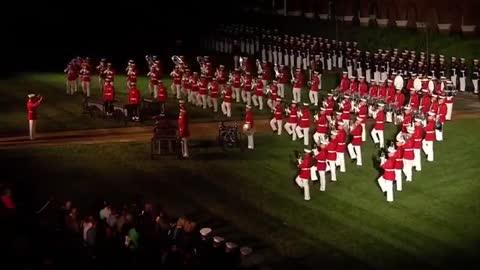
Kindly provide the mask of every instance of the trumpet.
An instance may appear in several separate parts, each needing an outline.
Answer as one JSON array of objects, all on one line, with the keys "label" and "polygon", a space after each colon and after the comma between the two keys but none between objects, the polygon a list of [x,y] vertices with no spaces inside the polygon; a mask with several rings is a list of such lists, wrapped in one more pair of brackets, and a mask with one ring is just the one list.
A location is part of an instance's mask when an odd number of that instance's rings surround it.
[{"label": "trumpet", "polygon": [[274,69],[274,70],[276,78],[279,78],[280,76],[280,72],[279,71],[278,66],[275,62]]},{"label": "trumpet", "polygon": [[246,123],[242,126],[242,130],[244,134],[248,136],[252,135],[254,131],[250,124],[251,123]]},{"label": "trumpet", "polygon": [[183,65],[184,64],[182,59],[178,56],[177,55],[173,55],[171,58],[172,62],[177,66]]},{"label": "trumpet", "polygon": [[205,64],[205,60],[204,57],[200,56],[197,56],[196,59],[198,63],[200,66],[201,67]]}]

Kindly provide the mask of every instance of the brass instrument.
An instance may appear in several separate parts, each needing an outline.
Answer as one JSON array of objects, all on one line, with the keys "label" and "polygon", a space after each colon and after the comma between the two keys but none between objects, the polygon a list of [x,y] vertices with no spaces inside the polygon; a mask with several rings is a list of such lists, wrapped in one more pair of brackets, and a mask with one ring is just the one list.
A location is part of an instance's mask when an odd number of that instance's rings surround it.
[{"label": "brass instrument", "polygon": [[180,66],[184,64],[183,60],[178,56],[177,55],[173,55],[171,58],[172,62],[177,66]]},{"label": "brass instrument", "polygon": [[248,136],[253,135],[254,131],[254,130],[249,123],[244,123],[244,125],[242,127],[242,131],[244,134]]},{"label": "brass instrument", "polygon": [[257,70],[257,74],[259,75],[264,73],[263,72],[260,61],[259,59],[256,59]]},{"label": "brass instrument", "polygon": [[280,76],[280,70],[279,72],[278,66],[276,63],[274,66],[274,70],[276,78],[279,78]]}]

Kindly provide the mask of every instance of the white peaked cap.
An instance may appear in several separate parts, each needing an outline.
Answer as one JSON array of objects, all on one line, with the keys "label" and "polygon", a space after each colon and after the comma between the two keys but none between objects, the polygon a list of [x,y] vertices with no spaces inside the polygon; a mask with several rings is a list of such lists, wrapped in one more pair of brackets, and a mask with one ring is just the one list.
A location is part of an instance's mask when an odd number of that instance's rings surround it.
[{"label": "white peaked cap", "polygon": [[387,150],[388,153],[393,153],[397,150],[393,147],[388,147]]},{"label": "white peaked cap", "polygon": [[226,242],[226,247],[230,249],[233,249],[237,247],[237,244],[236,244],[232,242]]},{"label": "white peaked cap", "polygon": [[414,128],[410,126],[408,126],[407,129],[407,133],[414,133]]},{"label": "white peaked cap", "polygon": [[200,233],[202,236],[206,236],[212,232],[212,229],[210,228],[203,228],[200,230]]},{"label": "white peaked cap", "polygon": [[414,121],[417,122],[422,122],[422,119],[418,118],[415,118]]},{"label": "white peaked cap", "polygon": [[222,243],[224,240],[224,238],[219,236],[215,236],[213,239],[214,242],[217,243]]},{"label": "white peaked cap", "polygon": [[339,133],[337,131],[333,130],[331,131],[331,135],[336,135]]},{"label": "white peaked cap", "polygon": [[309,149],[304,149],[304,152],[306,153],[310,153],[313,152]]},{"label": "white peaked cap", "polygon": [[430,116],[435,116],[435,113],[431,111],[429,111],[428,114]]},{"label": "white peaked cap", "polygon": [[325,145],[329,144],[329,141],[326,139],[321,139],[320,142],[321,144]]},{"label": "white peaked cap", "polygon": [[28,96],[27,94],[28,98],[32,98],[35,97],[35,94],[28,94]]},{"label": "white peaked cap", "polygon": [[254,251],[251,248],[247,247],[241,247],[240,250],[241,255],[245,256],[249,255]]}]

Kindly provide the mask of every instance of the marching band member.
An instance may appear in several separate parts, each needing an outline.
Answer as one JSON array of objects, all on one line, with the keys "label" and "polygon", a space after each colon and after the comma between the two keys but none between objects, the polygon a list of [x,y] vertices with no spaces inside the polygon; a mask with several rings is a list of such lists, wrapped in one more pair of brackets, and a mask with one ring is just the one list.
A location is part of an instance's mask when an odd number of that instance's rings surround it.
[{"label": "marching band member", "polygon": [[445,118],[446,120],[450,121],[452,117],[453,107],[454,100],[454,96],[452,95],[445,97],[445,103],[447,108],[447,112]]},{"label": "marching band member", "polygon": [[38,96],[39,97],[35,98],[36,96],[35,94],[29,94],[28,96],[28,100],[26,105],[27,111],[27,117],[29,124],[29,134],[30,140],[34,140],[35,138],[36,129],[37,113],[37,108],[41,103],[43,101],[43,97],[39,95]]},{"label": "marching band member", "polygon": [[240,91],[241,85],[241,74],[238,68],[236,68],[234,73],[233,76],[232,88],[236,99],[236,102],[239,103],[240,101],[241,95]]},{"label": "marching band member", "polygon": [[296,141],[296,137],[297,135],[295,131],[296,129],[298,117],[296,102],[297,101],[292,101],[290,108],[286,109],[287,114],[289,115],[288,118],[287,122],[284,126],[285,129],[288,134],[292,136],[292,141]]},{"label": "marching band member", "polygon": [[317,161],[316,166],[316,172],[317,170],[320,176],[320,191],[325,191],[326,189],[326,183],[325,174],[327,170],[327,157],[328,153],[327,148],[326,148],[329,143],[328,139],[324,138],[322,138],[319,143],[319,145],[318,149],[313,149],[314,153],[316,161]]},{"label": "marching band member", "polygon": [[411,125],[413,119],[413,115],[411,112],[411,107],[407,105],[407,106],[404,107],[404,113],[402,119],[402,125],[401,132],[407,133],[407,127]]},{"label": "marching band member", "polygon": [[424,89],[422,89],[423,94],[421,99],[420,102],[420,106],[419,108],[422,113],[422,114],[426,115],[430,109],[431,105],[431,96],[428,90]]},{"label": "marching band member", "polygon": [[265,60],[262,64],[261,69],[262,67],[262,78],[261,76],[262,82],[264,87],[266,87],[268,83],[271,79],[269,66],[267,62]]},{"label": "marching band member", "polygon": [[428,115],[427,123],[424,128],[425,134],[425,136],[422,142],[422,148],[427,157],[427,161],[431,162],[434,161],[434,158],[433,143],[435,139],[435,113],[430,111],[429,110]]},{"label": "marching band member", "polygon": [[325,107],[321,107],[319,112],[317,116],[314,116],[317,123],[317,126],[316,131],[313,136],[314,142],[318,145],[319,145],[321,140],[327,138],[328,128],[328,120],[326,114],[326,109]]},{"label": "marching band member", "polygon": [[74,64],[68,64],[67,68],[63,71],[67,74],[66,93],[72,95],[76,92],[77,92],[77,73],[73,65]]},{"label": "marching band member", "polygon": [[219,89],[219,85],[216,79],[217,78],[212,78],[212,82],[210,88],[210,94],[207,101],[208,101],[208,105],[210,109],[211,108],[213,107],[213,112],[217,112],[218,110],[218,99]]},{"label": "marching band member", "polygon": [[[135,83],[136,85],[137,79],[138,71],[136,68],[135,63],[131,62],[130,62],[128,67],[127,70],[127,87],[129,87],[131,83]],[[129,61],[134,61],[132,60],[131,60]]]},{"label": "marching band member", "polygon": [[247,105],[251,105],[252,98],[251,91],[252,93],[253,83],[253,77],[250,72],[246,72],[245,78],[242,78],[243,82],[242,97],[243,102],[246,102]]},{"label": "marching band member", "polygon": [[356,93],[358,90],[358,86],[356,80],[356,78],[352,76],[351,78],[350,76],[350,83],[348,92],[352,93]]},{"label": "marching band member", "polygon": [[298,176],[297,176],[295,180],[298,186],[304,190],[304,199],[308,201],[309,199],[310,201],[309,183],[311,175],[311,150],[309,149],[305,149],[303,158],[302,158],[298,160],[300,172]]},{"label": "marching band member", "polygon": [[370,85],[369,92],[368,92],[370,97],[377,97],[378,95],[378,88],[374,79],[373,81],[371,81]]},{"label": "marching band member", "polygon": [[274,111],[273,110],[275,106],[275,102],[277,101],[278,97],[278,85],[276,80],[274,80],[272,85],[267,89],[267,93],[269,96],[268,101],[267,99],[267,104],[272,111]]},{"label": "marching band member", "polygon": [[[479,92],[478,83],[480,75],[480,66],[478,58],[473,60],[472,75],[472,81],[474,88],[474,94],[478,94]],[[449,120],[448,118],[447,120]]]},{"label": "marching band member", "polygon": [[97,72],[98,70],[99,78],[99,83],[102,88],[105,83],[105,79],[106,77],[104,72],[106,69],[106,59],[102,58],[99,64],[96,68]]},{"label": "marching band member", "polygon": [[271,127],[274,132],[276,131],[278,135],[281,135],[282,134],[283,124],[282,126],[283,118],[283,109],[281,103],[281,99],[279,98],[277,98],[274,108],[274,117],[271,119],[270,124]]},{"label": "marching band member", "polygon": [[309,95],[310,103],[315,104],[313,105],[318,106],[318,94],[320,82],[320,79],[317,71],[314,71],[314,74],[313,79],[311,82],[311,87],[309,93]]},{"label": "marching band member", "polygon": [[[155,63],[151,66],[150,65],[150,70],[147,75],[150,79],[148,86],[150,95],[154,98],[157,98],[158,94],[158,83],[159,77],[158,70]],[[191,93],[188,97],[188,99],[189,101],[191,97]]]},{"label": "marching band member", "polygon": [[459,81],[460,85],[459,90],[463,92],[465,91],[466,83],[466,72],[467,68],[465,62],[465,58],[460,58],[460,63],[458,69],[459,67],[460,74]]},{"label": "marching band member", "polygon": [[169,74],[173,77],[173,81],[171,85],[171,89],[172,93],[176,94],[176,98],[179,99],[181,98],[181,74],[178,66],[174,67],[176,68]]},{"label": "marching band member", "polygon": [[456,57],[451,57],[451,61],[450,65],[451,69],[451,76],[450,78],[453,83],[455,88],[457,89],[457,83],[458,67],[458,63],[456,59]]},{"label": "marching band member", "polygon": [[168,92],[166,88],[161,80],[158,80],[157,95],[157,101],[160,105],[160,113],[163,114],[165,113],[165,106],[168,96]]},{"label": "marching band member", "polygon": [[438,127],[437,125],[435,132],[437,142],[438,141],[443,141],[443,127],[446,120],[447,108],[446,104],[445,103],[445,97],[440,95],[438,105],[438,109],[436,113],[437,123]]},{"label": "marching band member", "polygon": [[394,147],[390,147],[387,149],[388,153],[388,157],[381,165],[382,169],[383,167],[383,172],[382,176],[377,179],[378,183],[383,193],[387,192],[386,193],[386,198],[387,202],[393,202],[394,200],[393,189],[393,183],[395,180],[395,153],[396,151]]},{"label": "marching band member", "polygon": [[374,111],[373,116],[375,123],[374,127],[371,132],[371,135],[375,144],[379,144],[379,147],[382,148],[384,147],[384,122],[385,118],[384,111],[384,105],[383,103],[379,103],[376,111]]},{"label": "marching band member", "polygon": [[365,81],[365,77],[361,76],[359,78],[360,82],[359,84],[358,91],[361,97],[362,96],[367,95],[368,93],[368,86],[366,82]]},{"label": "marching band member", "polygon": [[258,106],[259,108],[259,110],[263,110],[263,103],[264,87],[262,77],[263,76],[259,75],[257,81],[256,79],[255,88],[255,94],[252,98],[253,105],[256,107]]},{"label": "marching band member", "polygon": [[185,105],[183,100],[179,100],[180,110],[178,118],[178,124],[179,134],[181,138],[181,146],[182,154],[183,158],[187,158],[189,157],[188,150],[188,139],[190,136],[189,124],[189,120]]},{"label": "marching band member", "polygon": [[227,76],[226,72],[225,67],[224,65],[219,65],[219,68],[215,74],[217,78],[218,84],[219,82],[220,89],[222,92],[225,87],[225,83],[227,82]]},{"label": "marching band member", "polygon": [[90,71],[86,63],[85,62],[82,66],[82,68],[80,71],[81,81],[81,85],[83,93],[88,97],[90,96]]},{"label": "marching band member", "polygon": [[281,98],[284,98],[285,96],[285,85],[288,81],[288,74],[285,67],[282,65],[280,65],[279,71],[280,73],[278,79],[278,93]]},{"label": "marching band member", "polygon": [[115,76],[115,72],[113,68],[111,63],[107,63],[106,69],[103,72],[105,79],[105,80],[109,80],[112,85],[113,85],[114,80]]},{"label": "marching band member", "polygon": [[431,111],[435,113],[436,114],[438,110],[438,106],[439,104],[437,98],[438,96],[436,94],[432,94],[431,97],[431,103],[429,109],[429,111]]},{"label": "marching band member", "polygon": [[346,142],[347,137],[345,129],[344,129],[346,125],[346,121],[342,120],[341,119],[338,123],[336,140],[337,144],[336,151],[337,156],[336,165],[340,167],[340,172],[346,172],[345,164],[345,160]]},{"label": "marching band member", "polygon": [[197,106],[202,106],[203,110],[207,108],[207,102],[208,86],[208,82],[206,77],[202,74],[200,79],[199,88],[199,94],[197,100]]},{"label": "marching band member", "polygon": [[349,88],[350,82],[348,78],[348,72],[343,72],[343,77],[340,84],[339,88],[342,93],[343,93],[347,92]]},{"label": "marching band member", "polygon": [[193,72],[193,76],[192,76],[190,84],[191,84],[191,98],[189,101],[193,104],[198,106],[199,94],[199,88],[200,84],[199,79],[198,72]]},{"label": "marching band member", "polygon": [[309,141],[310,133],[309,134],[310,126],[310,114],[309,103],[303,103],[304,106],[299,114],[300,118],[299,124],[296,126],[295,131],[297,133],[297,137],[301,139],[302,137],[304,140],[304,145],[307,146],[309,145]]},{"label": "marching band member", "polygon": [[355,122],[351,128],[350,135],[351,133],[352,138],[351,142],[347,145],[347,147],[350,157],[352,160],[356,160],[356,165],[358,166],[362,166],[362,156],[361,152],[362,138],[363,126],[362,128],[361,124],[363,120],[361,117],[357,117]]},{"label": "marching band member", "polygon": [[413,175],[412,170],[415,158],[414,147],[414,137],[413,139],[414,128],[410,126],[409,126],[406,133],[403,133],[405,137],[405,142],[403,146],[403,152],[404,150],[403,159],[404,164],[403,169],[403,171],[406,177],[406,181],[408,182],[412,181],[413,178],[412,173]]},{"label": "marching band member", "polygon": [[326,112],[326,116],[329,121],[332,121],[334,106],[335,102],[334,104],[333,94],[332,93],[328,93],[327,95],[327,99],[325,103]]},{"label": "marching band member", "polygon": [[336,174],[336,169],[337,151],[336,153],[337,145],[336,137],[337,135],[337,131],[333,130],[331,131],[330,140],[326,148],[327,150],[327,159],[328,165],[330,169],[331,175],[331,181],[337,181]]},{"label": "marching band member", "polygon": [[397,191],[402,191],[403,187],[402,186],[402,172],[404,164],[403,159],[403,155],[404,153],[403,146],[405,142],[402,135],[397,141],[396,144],[397,147],[395,155],[395,168],[394,166],[395,171],[396,187]]},{"label": "marching band member", "polygon": [[107,116],[108,116],[112,115],[113,111],[113,102],[115,98],[115,90],[111,80],[107,77],[106,82],[103,88],[104,113],[105,112]]},{"label": "marching band member", "polygon": [[362,132],[361,134],[362,138],[362,142],[365,142],[366,140],[366,123],[368,111],[366,100],[367,99],[361,98],[358,106],[358,110],[356,110],[357,114],[357,118],[358,116],[361,120],[361,122],[360,124],[362,128]]},{"label": "marching band member", "polygon": [[293,82],[293,100],[299,103],[300,101],[301,103],[301,92],[303,85],[303,74],[302,74],[300,69],[298,68],[297,67],[295,77]]},{"label": "marching band member", "polygon": [[245,122],[244,124],[247,128],[248,132],[247,136],[248,142],[248,149],[254,149],[254,140],[253,136],[254,132],[254,123],[253,112],[251,108],[251,106],[247,105],[246,106]]},{"label": "marching band member", "polygon": [[350,112],[352,108],[352,103],[349,96],[348,95],[344,95],[345,98],[339,106],[342,111],[342,119],[344,123],[345,127],[345,129],[349,130]]},{"label": "marching band member", "polygon": [[138,121],[139,119],[139,112],[140,96],[140,92],[136,86],[136,83],[132,82],[130,84],[128,100],[129,114],[128,114],[131,119],[134,120]]},{"label": "marching band member", "polygon": [[231,116],[231,109],[232,95],[232,91],[230,82],[227,82],[227,86],[225,88],[222,92],[224,97],[223,101],[221,105],[222,112],[226,117],[230,118]]},{"label": "marching band member", "polygon": [[387,104],[390,104],[394,102],[395,96],[395,91],[396,93],[395,87],[392,80],[389,79],[388,82],[388,84],[386,92],[386,98]]},{"label": "marching band member", "polygon": [[380,80],[380,86],[378,87],[377,98],[381,99],[385,101],[386,101],[387,93],[387,89],[384,80]]},{"label": "marching band member", "polygon": [[422,170],[421,163],[421,151],[422,147],[423,129],[421,125],[422,121],[422,119],[416,118],[414,120],[414,129],[413,138],[414,144],[413,142],[414,160],[413,167],[415,167],[416,171],[420,171]]}]

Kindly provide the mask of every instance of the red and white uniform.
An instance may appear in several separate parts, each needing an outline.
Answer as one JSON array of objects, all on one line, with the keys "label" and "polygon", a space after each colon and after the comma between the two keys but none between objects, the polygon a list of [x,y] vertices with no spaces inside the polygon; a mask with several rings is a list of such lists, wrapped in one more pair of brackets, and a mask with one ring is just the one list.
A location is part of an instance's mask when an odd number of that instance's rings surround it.
[{"label": "red and white uniform", "polygon": [[326,115],[331,117],[333,114],[334,106],[334,102],[333,98],[329,97],[327,100],[326,111]]},{"label": "red and white uniform", "polygon": [[350,133],[352,137],[351,144],[354,146],[361,146],[362,144],[362,130],[363,130],[361,125],[356,125],[355,127]]},{"label": "red and white uniform", "polygon": [[128,82],[133,83],[131,82],[136,83],[137,81],[137,74],[138,72],[136,68],[130,68],[127,74],[128,78],[127,77]]},{"label": "red and white uniform", "polygon": [[336,139],[332,139],[334,140],[330,140],[330,141],[325,148],[327,152],[327,161],[329,165],[331,174],[331,179],[332,181],[336,181],[336,166],[337,154],[336,150],[337,146],[337,142]]},{"label": "red and white uniform", "polygon": [[300,170],[300,172],[299,177],[303,180],[310,180],[311,175],[310,171],[311,165],[311,157],[310,155],[306,155],[302,160],[299,166]]},{"label": "red and white uniform", "polygon": [[297,107],[295,106],[291,106],[290,108],[290,112],[288,120],[288,123],[293,124],[295,124],[296,125],[298,121]]},{"label": "red and white uniform", "polygon": [[80,70],[81,81],[82,80],[84,82],[90,82],[90,71],[86,68],[84,68]]},{"label": "red and white uniform", "polygon": [[377,85],[372,85],[369,90],[369,96],[373,97],[377,97],[378,93],[378,89]]},{"label": "red and white uniform", "polygon": [[111,80],[109,81],[113,82],[115,77],[115,73],[113,69],[109,69],[108,68],[104,71],[105,79],[107,80]]},{"label": "red and white uniform", "polygon": [[235,88],[240,88],[241,86],[241,74],[237,72],[233,76],[233,80],[232,87]]},{"label": "red and white uniform", "polygon": [[129,90],[128,104],[134,105],[138,105],[140,102],[140,91],[135,87],[134,87]]},{"label": "red and white uniform", "polygon": [[315,157],[316,161],[317,159],[317,163],[316,167],[318,171],[326,171],[327,167],[327,163],[326,165],[327,159],[328,151],[326,147],[324,148],[319,150],[318,154]]},{"label": "red and white uniform", "polygon": [[180,72],[178,71],[173,71],[172,74],[173,80],[173,84],[176,85],[181,85],[181,81],[182,77]]},{"label": "red and white uniform", "polygon": [[386,95],[387,97],[387,103],[389,104],[394,102],[395,98],[395,89],[393,85],[389,85],[391,86],[388,86]]},{"label": "red and white uniform", "polygon": [[358,91],[358,85],[356,81],[352,81],[350,84],[349,89],[350,92],[354,93]]},{"label": "red and white uniform", "polygon": [[320,83],[320,80],[318,76],[314,76],[312,84],[310,90],[316,92],[318,92]]},{"label": "red and white uniform", "polygon": [[446,121],[447,107],[445,103],[442,103],[438,105],[438,109],[436,114],[439,122],[443,124]]},{"label": "red and white uniform", "polygon": [[360,82],[359,86],[358,91],[359,92],[361,96],[368,94],[368,86],[366,82]]},{"label": "red and white uniform", "polygon": [[432,101],[434,100],[432,100],[428,111],[432,112],[436,114],[437,114],[439,106],[439,104],[437,100]]},{"label": "red and white uniform", "polygon": [[351,81],[347,78],[345,77],[343,78],[342,79],[340,84],[340,88],[341,92],[345,93],[346,92],[349,90],[350,82]]},{"label": "red and white uniform", "polygon": [[397,109],[403,107],[403,105],[405,101],[405,97],[403,93],[401,92],[395,94],[394,102],[396,102],[396,107]]},{"label": "red and white uniform", "polygon": [[411,91],[410,95],[410,99],[409,104],[412,108],[412,110],[416,110],[417,109],[419,105],[419,101],[417,93],[413,91]]},{"label": "red and white uniform", "polygon": [[351,101],[349,99],[345,99],[343,102],[342,115],[342,120],[347,121],[351,120],[350,119],[350,112],[352,107],[351,105]]},{"label": "red and white uniform", "polygon": [[219,85],[217,81],[213,81],[211,85],[210,97],[213,98],[218,98],[219,90]]},{"label": "red and white uniform", "polygon": [[301,72],[297,72],[295,75],[295,81],[293,87],[296,88],[302,88],[304,84],[304,77],[302,73]]},{"label": "red and white uniform", "polygon": [[103,88],[103,100],[106,101],[110,102],[114,101],[115,97],[115,90],[113,85],[111,84],[106,84]]},{"label": "red and white uniform", "polygon": [[166,87],[162,84],[158,86],[158,92],[157,101],[162,103],[166,102],[168,96]]},{"label": "red and white uniform", "polygon": [[319,114],[318,117],[317,123],[317,127],[316,132],[320,134],[327,134],[328,130],[328,121],[326,115],[327,114]]},{"label": "red and white uniform", "polygon": [[264,86],[262,80],[257,79],[256,82],[256,86],[255,90],[256,88],[255,95],[258,97],[263,96],[263,88]]},{"label": "red and white uniform", "polygon": [[435,120],[431,119],[433,120],[428,120],[426,125],[424,128],[425,136],[423,141],[422,142],[422,148],[425,153],[427,156],[427,160],[429,161],[433,161],[434,159],[433,143],[436,137],[436,133]]},{"label": "red and white uniform", "polygon": [[404,113],[404,117],[402,123],[402,132],[407,132],[407,125],[408,127],[411,123],[413,118],[413,115],[410,113]]},{"label": "red and white uniform", "polygon": [[37,107],[41,104],[41,100],[39,100],[35,102],[29,100],[26,105],[27,111],[27,116],[28,120],[37,120]]},{"label": "red and white uniform", "polygon": [[186,138],[190,137],[189,125],[188,116],[187,112],[185,110],[181,110],[181,111],[178,118],[178,124],[179,136],[182,138]]},{"label": "red and white uniform", "polygon": [[387,96],[387,90],[386,86],[383,85],[378,88],[377,97],[386,100]]}]

